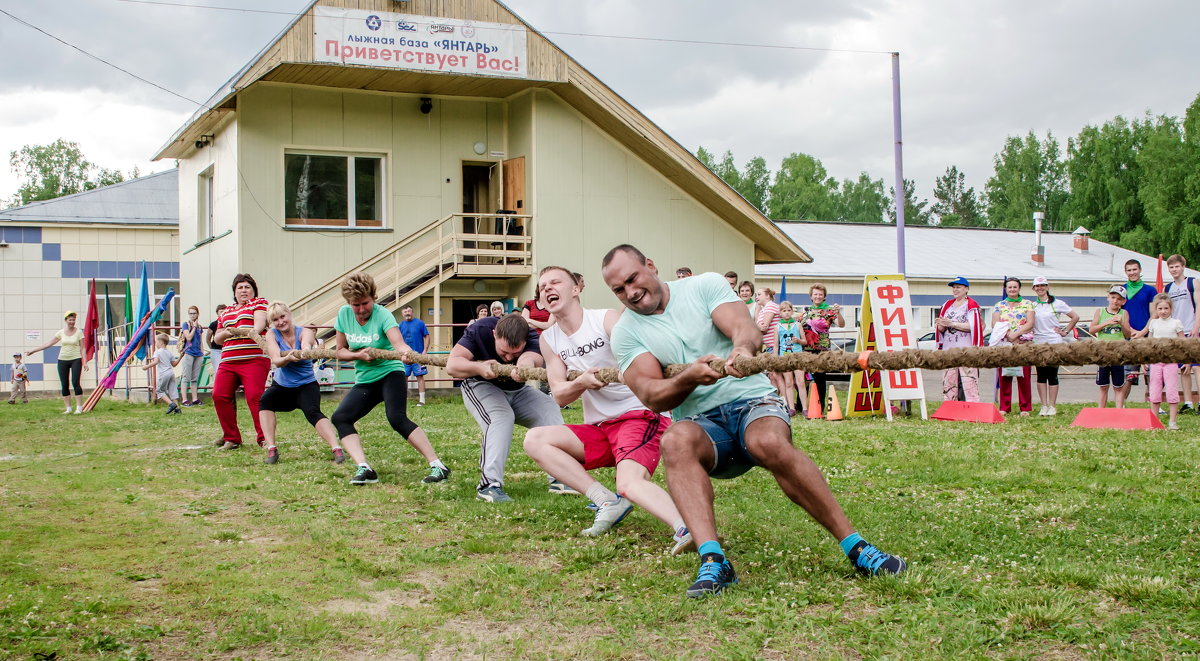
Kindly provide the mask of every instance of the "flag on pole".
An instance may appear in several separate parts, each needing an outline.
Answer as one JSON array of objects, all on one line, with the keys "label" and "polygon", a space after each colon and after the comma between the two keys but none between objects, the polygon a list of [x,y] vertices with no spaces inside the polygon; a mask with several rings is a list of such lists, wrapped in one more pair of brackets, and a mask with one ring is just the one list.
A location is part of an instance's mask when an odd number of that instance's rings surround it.
[{"label": "flag on pole", "polygon": [[1165,291],[1164,287],[1163,266],[1163,257],[1160,253],[1157,260],[1156,283],[1156,289],[1159,293],[1163,293]]},{"label": "flag on pole", "polygon": [[91,361],[97,351],[97,333],[99,321],[96,297],[96,283],[94,277],[90,282],[89,288],[90,292],[81,342],[84,356],[84,363]]},{"label": "flag on pole", "polygon": [[108,358],[110,365],[115,358],[114,343],[113,320],[108,283],[105,286],[105,315],[106,341],[108,352]]},{"label": "flag on pole", "polygon": [[132,291],[129,278],[126,276],[125,288],[124,311],[124,331],[122,334],[127,343],[134,329],[136,321],[133,317]]},{"label": "flag on pole", "polygon": [[781,282],[781,286],[779,294],[779,303],[783,303],[786,299],[787,293],[787,283],[786,276],[782,276]]},{"label": "flag on pole", "polygon": [[[142,266],[136,317],[135,320],[143,320],[150,311],[150,300],[148,288],[146,261],[142,261]],[[148,342],[140,342],[135,353],[138,360],[146,359]]]}]

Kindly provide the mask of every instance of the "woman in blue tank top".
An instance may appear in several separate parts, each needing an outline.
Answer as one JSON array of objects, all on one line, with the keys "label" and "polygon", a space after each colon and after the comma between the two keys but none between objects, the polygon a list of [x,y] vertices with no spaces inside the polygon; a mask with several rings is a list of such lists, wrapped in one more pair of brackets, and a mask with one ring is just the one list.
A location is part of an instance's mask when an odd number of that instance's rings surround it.
[{"label": "woman in blue tank top", "polygon": [[275,441],[276,413],[293,411],[299,408],[317,432],[330,446],[334,463],[342,463],[345,457],[332,424],[320,409],[320,391],[311,361],[286,352],[314,348],[316,341],[314,330],[296,326],[292,322],[290,309],[282,301],[275,301],[267,308],[267,316],[271,329],[266,335],[267,353],[275,369],[273,385],[264,392],[260,401],[260,424],[264,434],[267,451],[266,464],[278,463],[278,449]]}]

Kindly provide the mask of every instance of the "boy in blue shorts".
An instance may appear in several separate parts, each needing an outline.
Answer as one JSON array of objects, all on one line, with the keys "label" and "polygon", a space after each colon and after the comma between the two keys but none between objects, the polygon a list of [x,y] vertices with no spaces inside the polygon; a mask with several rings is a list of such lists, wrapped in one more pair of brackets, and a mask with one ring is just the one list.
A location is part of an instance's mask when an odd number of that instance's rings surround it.
[{"label": "boy in blue shorts", "polygon": [[[425,353],[425,340],[429,335],[428,329],[422,320],[414,317],[413,307],[409,306],[404,306],[401,311],[403,320],[398,325],[402,336],[406,343],[415,353]],[[428,369],[423,365],[414,363],[410,364],[406,363],[405,368],[406,378],[416,377],[418,388],[418,406],[424,406],[426,390],[425,379]]]},{"label": "boy in blue shorts", "polygon": [[[742,303],[719,274],[707,273],[667,283],[660,279],[654,263],[632,245],[619,245],[608,252],[601,265],[604,281],[627,309],[612,330],[612,348],[626,384],[652,412],[672,411],[674,422],[662,438],[661,448],[670,493],[697,545],[701,563],[696,581],[686,590],[689,598],[718,593],[738,579],[717,538],[711,478],[732,479],[759,465],[772,473],[786,495],[835,537],[854,568],[867,575],[898,574],[907,569],[904,560],[876,549],[855,532],[816,465],[807,455],[792,445],[789,410],[763,373],[744,377],[731,365],[736,358],[754,356],[762,341],[761,333]],[[707,362],[719,356],[726,356],[725,375],[717,373]],[[689,364],[683,372],[666,378],[664,365]]]}]

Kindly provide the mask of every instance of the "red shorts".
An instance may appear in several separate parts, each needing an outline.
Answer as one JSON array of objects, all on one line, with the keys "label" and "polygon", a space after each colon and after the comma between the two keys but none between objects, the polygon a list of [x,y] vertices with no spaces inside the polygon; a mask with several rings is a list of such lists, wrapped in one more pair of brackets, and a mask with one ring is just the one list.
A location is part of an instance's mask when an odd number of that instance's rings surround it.
[{"label": "red shorts", "polygon": [[628,459],[640,464],[652,474],[660,461],[660,440],[671,421],[665,416],[643,409],[628,412],[617,418],[596,424],[566,425],[583,442],[585,458],[583,465],[585,470],[615,466],[618,462]]}]

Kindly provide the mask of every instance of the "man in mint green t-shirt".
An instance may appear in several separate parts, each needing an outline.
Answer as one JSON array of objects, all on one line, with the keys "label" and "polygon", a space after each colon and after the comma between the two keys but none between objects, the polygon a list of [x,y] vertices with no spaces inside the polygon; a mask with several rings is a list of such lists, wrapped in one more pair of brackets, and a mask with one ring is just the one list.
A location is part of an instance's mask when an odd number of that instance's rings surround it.
[{"label": "man in mint green t-shirt", "polygon": [[[788,406],[775,392],[764,374],[744,376],[732,365],[738,357],[753,357],[762,345],[762,335],[744,305],[721,275],[712,272],[667,283],[659,277],[653,262],[632,245],[614,247],[603,259],[602,273],[607,285],[627,309],[612,331],[612,348],[626,384],[652,412],[672,410],[675,421],[662,438],[662,453],[670,493],[698,547],[702,563],[696,580],[687,591],[688,597],[704,597],[737,582],[736,573],[717,540],[711,478],[734,478],[759,465],[772,473],[786,494],[834,536],[856,569],[869,575],[901,573],[907,567],[902,559],[876,549],[855,532],[813,460],[792,445]],[[724,376],[711,368],[708,361],[722,356],[726,361]],[[689,366],[669,379],[663,370],[669,363]]]}]

